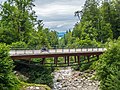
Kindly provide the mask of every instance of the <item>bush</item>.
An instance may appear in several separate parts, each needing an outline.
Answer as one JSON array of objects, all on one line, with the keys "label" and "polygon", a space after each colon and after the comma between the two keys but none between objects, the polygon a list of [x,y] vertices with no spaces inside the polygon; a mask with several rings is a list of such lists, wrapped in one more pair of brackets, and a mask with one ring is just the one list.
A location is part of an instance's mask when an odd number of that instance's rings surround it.
[{"label": "bush", "polygon": [[50,69],[45,67],[39,66],[34,66],[36,67],[32,67],[29,72],[29,76],[30,74],[28,82],[32,83],[41,84],[46,84],[51,87],[52,87],[53,83],[53,78],[51,74],[52,73]]},{"label": "bush", "polygon": [[120,39],[116,40],[118,41],[108,43],[107,51],[102,55],[96,65],[97,66],[96,69],[96,75],[97,77],[100,81],[100,86],[101,90],[120,90]]},{"label": "bush", "polygon": [[42,84],[46,84],[51,87],[53,86],[53,76],[51,75],[52,71],[50,68],[49,66],[49,68],[47,67],[35,65],[30,65],[22,64],[18,62],[15,63],[17,64],[15,69],[17,69],[15,70],[19,72],[26,77],[28,77],[28,79],[26,80],[22,80],[28,83]]},{"label": "bush", "polygon": [[13,48],[27,48],[27,44],[25,42],[19,41],[21,42],[13,42],[10,46]]},{"label": "bush", "polygon": [[1,44],[0,42],[0,90],[20,90],[18,88],[19,84],[19,80],[16,78],[12,71],[14,66],[13,67],[13,62],[10,58],[9,53],[9,49],[5,44]]}]

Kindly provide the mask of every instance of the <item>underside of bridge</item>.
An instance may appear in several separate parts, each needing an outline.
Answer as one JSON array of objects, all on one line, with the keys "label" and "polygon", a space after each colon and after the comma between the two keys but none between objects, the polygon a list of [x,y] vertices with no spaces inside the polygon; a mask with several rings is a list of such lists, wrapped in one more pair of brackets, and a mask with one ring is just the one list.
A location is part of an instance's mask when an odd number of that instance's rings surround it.
[{"label": "underside of bridge", "polygon": [[[91,58],[97,57],[96,58],[98,61],[99,57],[103,52],[84,52],[80,53],[60,53],[54,54],[56,53],[52,54],[44,54],[30,55],[15,55],[10,57],[15,61],[19,61],[17,60],[29,62],[26,64],[31,64],[33,58],[41,58],[41,62],[40,60],[39,65],[54,64],[54,66],[58,66],[58,64],[62,64],[67,65],[65,66],[80,65],[82,63],[81,58],[85,60],[87,60],[86,63],[91,61]],[[53,61],[49,62],[51,63],[46,63],[47,59],[48,58],[53,58]],[[59,63],[59,60],[58,59],[62,57],[63,58],[63,62],[61,63]],[[73,61],[71,61],[71,58],[73,58]]]}]

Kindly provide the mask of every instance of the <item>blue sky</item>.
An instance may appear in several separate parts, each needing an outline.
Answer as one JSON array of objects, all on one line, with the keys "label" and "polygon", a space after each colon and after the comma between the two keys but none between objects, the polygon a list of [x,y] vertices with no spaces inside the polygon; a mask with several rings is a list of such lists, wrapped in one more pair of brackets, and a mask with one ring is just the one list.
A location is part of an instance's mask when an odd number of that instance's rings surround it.
[{"label": "blue sky", "polygon": [[[63,32],[73,28],[73,27],[78,20],[78,18],[76,17],[74,17],[74,12],[78,10],[81,10],[85,2],[85,0],[35,0],[34,5],[35,3],[35,7],[32,9],[36,11],[36,15],[38,16],[38,19],[43,20],[44,26],[45,27],[47,27],[51,29],[51,30],[55,30],[59,32]],[[5,1],[7,0],[0,0],[0,2]]]}]

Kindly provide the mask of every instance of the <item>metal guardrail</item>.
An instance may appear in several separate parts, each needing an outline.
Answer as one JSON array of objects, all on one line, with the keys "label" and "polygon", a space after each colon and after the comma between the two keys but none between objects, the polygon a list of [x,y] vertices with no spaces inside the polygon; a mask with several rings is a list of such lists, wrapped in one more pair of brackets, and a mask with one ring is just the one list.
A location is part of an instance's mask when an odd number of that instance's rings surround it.
[{"label": "metal guardrail", "polygon": [[48,49],[47,51],[35,50],[23,49],[17,50],[19,49],[10,50],[10,55],[24,55],[28,54],[26,55],[33,54],[42,54],[49,53],[47,54],[54,53],[68,53],[81,52],[93,52],[104,51],[107,49],[105,48],[81,48],[67,49],[63,49],[65,48],[60,49],[54,48],[56,49]]}]

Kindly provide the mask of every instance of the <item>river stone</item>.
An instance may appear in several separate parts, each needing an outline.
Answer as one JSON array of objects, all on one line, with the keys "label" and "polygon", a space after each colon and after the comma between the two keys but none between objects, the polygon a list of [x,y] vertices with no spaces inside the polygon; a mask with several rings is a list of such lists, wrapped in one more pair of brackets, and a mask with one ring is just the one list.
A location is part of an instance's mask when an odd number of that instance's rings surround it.
[{"label": "river stone", "polygon": [[[62,69],[61,67],[60,71],[55,71],[54,75],[53,73],[54,77],[55,77],[53,81],[54,81],[54,89],[52,90],[98,90],[99,81],[98,83],[98,81],[90,80],[93,75],[94,77],[93,73],[94,73],[93,71],[89,72],[91,71],[83,72],[74,71],[70,68],[64,68]],[[57,82],[58,80],[59,82],[59,83]]]}]

